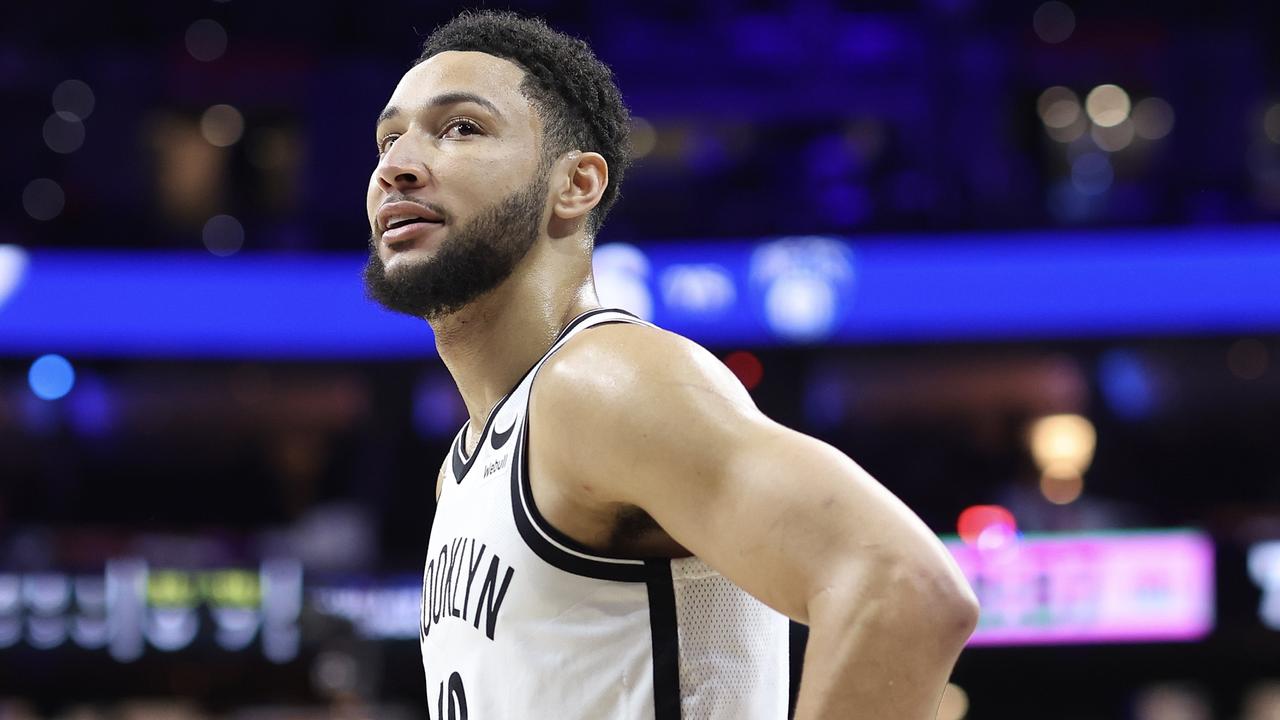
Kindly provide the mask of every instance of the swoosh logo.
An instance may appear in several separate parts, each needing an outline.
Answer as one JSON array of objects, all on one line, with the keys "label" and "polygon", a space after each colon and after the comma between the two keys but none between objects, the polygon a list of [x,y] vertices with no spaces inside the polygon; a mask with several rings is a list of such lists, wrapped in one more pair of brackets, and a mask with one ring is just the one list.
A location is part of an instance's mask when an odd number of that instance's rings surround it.
[{"label": "swoosh logo", "polygon": [[515,418],[513,418],[511,424],[505,432],[501,432],[497,430],[496,426],[491,430],[490,441],[491,447],[495,450],[501,449],[509,440],[515,429]]}]

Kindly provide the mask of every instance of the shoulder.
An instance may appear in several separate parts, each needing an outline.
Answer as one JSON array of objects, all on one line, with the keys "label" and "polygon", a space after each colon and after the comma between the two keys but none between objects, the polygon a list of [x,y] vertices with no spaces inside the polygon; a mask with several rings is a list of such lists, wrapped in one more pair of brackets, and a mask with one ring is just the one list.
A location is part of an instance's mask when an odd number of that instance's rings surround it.
[{"label": "shoulder", "polygon": [[530,419],[539,429],[543,461],[570,482],[594,488],[617,500],[634,500],[628,488],[607,492],[612,484],[653,474],[709,473],[742,441],[748,429],[770,423],[757,409],[749,394],[728,368],[710,352],[684,337],[652,327],[628,323],[597,326],[576,336],[543,364],[531,393]]},{"label": "shoulder", "polygon": [[633,323],[614,323],[588,329],[572,339],[548,359],[540,371],[534,392],[546,404],[594,404],[603,412],[634,412],[680,396],[701,394],[717,397],[730,404],[754,409],[754,404],[744,387],[722,362],[700,345],[682,336],[655,327]]}]

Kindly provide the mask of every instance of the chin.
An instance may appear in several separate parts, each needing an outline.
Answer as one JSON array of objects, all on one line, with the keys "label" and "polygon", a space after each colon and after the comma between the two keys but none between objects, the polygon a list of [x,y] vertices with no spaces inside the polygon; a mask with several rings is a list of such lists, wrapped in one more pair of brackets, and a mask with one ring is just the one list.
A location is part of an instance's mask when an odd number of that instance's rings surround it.
[{"label": "chin", "polygon": [[389,271],[395,267],[428,262],[433,255],[425,249],[417,248],[411,248],[395,252],[383,260],[384,267]]}]

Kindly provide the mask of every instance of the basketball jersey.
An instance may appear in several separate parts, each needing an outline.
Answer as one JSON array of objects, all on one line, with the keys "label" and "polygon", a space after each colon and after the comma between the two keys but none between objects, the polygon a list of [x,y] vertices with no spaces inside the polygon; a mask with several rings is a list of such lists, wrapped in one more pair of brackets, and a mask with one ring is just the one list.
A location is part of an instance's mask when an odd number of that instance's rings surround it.
[{"label": "basketball jersey", "polygon": [[548,524],[535,505],[528,478],[529,397],[540,367],[558,350],[588,328],[611,323],[649,324],[621,310],[597,309],[578,316],[560,334],[548,351],[491,411],[473,454],[466,454],[466,424],[455,438],[445,468],[425,569],[419,636],[432,720],[782,720],[788,704],[788,621],[695,558],[632,559],[606,556],[579,543]]}]

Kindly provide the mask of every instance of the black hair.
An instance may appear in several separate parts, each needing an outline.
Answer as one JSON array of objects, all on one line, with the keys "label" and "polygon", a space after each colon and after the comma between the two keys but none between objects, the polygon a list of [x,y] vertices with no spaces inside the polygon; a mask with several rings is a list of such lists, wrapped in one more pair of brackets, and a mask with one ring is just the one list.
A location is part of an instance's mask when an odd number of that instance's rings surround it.
[{"label": "black hair", "polygon": [[605,160],[609,169],[609,181],[600,201],[587,218],[587,231],[594,236],[618,196],[618,189],[630,160],[630,116],[608,66],[601,62],[585,42],[552,29],[542,19],[523,17],[512,12],[483,10],[463,13],[433,31],[425,41],[416,65],[439,53],[449,51],[478,51],[515,62],[527,73],[519,88],[538,112],[543,122],[543,159],[552,159],[571,150],[598,152]]}]

